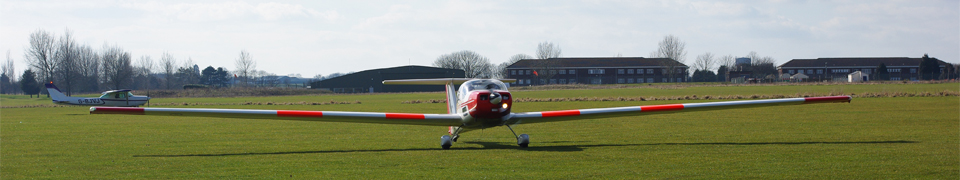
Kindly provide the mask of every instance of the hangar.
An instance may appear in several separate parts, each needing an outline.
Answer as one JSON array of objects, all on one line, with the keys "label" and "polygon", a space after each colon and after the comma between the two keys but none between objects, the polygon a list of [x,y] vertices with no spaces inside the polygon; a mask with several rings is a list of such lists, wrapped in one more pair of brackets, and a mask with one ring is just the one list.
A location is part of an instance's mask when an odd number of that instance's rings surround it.
[{"label": "hangar", "polygon": [[443,85],[383,85],[382,81],[386,80],[407,79],[451,78],[464,78],[466,73],[462,70],[422,66],[401,66],[396,67],[366,70],[311,83],[311,88],[329,90],[338,93],[363,93],[386,92],[419,92],[444,91]]}]

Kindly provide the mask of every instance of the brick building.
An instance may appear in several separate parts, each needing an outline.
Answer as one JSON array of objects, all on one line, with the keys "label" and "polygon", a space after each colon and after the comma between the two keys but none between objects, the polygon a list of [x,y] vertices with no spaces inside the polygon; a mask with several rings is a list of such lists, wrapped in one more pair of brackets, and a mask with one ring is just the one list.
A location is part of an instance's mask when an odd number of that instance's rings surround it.
[{"label": "brick building", "polygon": [[[876,70],[881,63],[885,65],[890,76],[890,80],[916,80],[920,79],[919,66],[923,58],[895,57],[854,57],[850,58],[828,58],[806,59],[793,59],[777,67],[779,73],[793,75],[802,73],[810,77],[811,80],[817,81],[826,80],[848,82],[848,75],[853,72],[860,71],[865,74],[872,75],[876,73]],[[940,65],[940,71],[943,72],[945,67],[950,66],[948,63],[938,60]]]},{"label": "brick building", "polygon": [[523,86],[553,84],[622,84],[645,83],[676,82],[687,82],[689,67],[672,59],[666,58],[620,57],[608,57],[598,58],[566,58],[534,59],[523,59],[507,67],[507,78],[515,79],[519,81],[510,84]]}]

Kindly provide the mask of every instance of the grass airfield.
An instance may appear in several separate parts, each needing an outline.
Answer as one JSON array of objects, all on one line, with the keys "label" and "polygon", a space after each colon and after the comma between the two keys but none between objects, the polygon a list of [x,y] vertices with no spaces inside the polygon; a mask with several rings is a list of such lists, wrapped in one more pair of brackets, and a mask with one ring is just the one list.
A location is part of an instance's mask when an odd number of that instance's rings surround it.
[{"label": "grass airfield", "polygon": [[[957,179],[960,175],[960,97],[912,97],[856,98],[850,103],[821,104],[682,113],[521,125],[513,129],[531,136],[530,148],[518,148],[510,131],[502,127],[464,133],[451,150],[440,150],[438,138],[446,133],[446,127],[318,122],[89,114],[88,107],[77,106],[0,109],[0,179],[88,179],[131,179],[292,178],[424,178],[569,179],[578,178],[629,179],[672,178],[697,179],[735,178],[794,179],[889,179]],[[699,87],[672,89],[643,88],[571,90],[515,91],[513,96],[539,98],[645,96],[789,94],[804,93],[926,92],[957,91],[960,83],[908,84]],[[400,104],[409,100],[443,99],[442,93],[410,93],[406,94],[340,95],[222,98],[155,98],[151,103],[323,102],[327,101],[362,102],[358,104],[314,105],[193,105],[172,107],[187,107],[433,113],[444,113],[444,104]],[[532,102],[516,103],[513,111],[518,112],[677,103],[705,102],[710,100],[680,100],[676,101],[622,101]],[[0,95],[0,107],[49,104],[51,100]]]}]

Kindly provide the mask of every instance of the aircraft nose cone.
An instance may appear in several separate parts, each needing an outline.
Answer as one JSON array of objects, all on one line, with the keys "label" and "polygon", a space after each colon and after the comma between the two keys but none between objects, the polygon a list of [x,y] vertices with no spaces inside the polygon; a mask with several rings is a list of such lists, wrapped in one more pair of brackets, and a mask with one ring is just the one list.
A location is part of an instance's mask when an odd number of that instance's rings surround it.
[{"label": "aircraft nose cone", "polygon": [[490,94],[490,102],[493,104],[497,104],[501,103],[502,99],[502,96],[498,93],[494,92]]}]

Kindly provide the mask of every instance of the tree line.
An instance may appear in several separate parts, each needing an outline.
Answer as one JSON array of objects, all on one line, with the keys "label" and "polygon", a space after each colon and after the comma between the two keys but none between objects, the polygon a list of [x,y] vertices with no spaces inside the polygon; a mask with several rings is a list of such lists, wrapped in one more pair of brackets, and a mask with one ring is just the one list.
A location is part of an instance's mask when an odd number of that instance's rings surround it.
[{"label": "tree line", "polygon": [[33,94],[46,93],[43,84],[54,83],[67,95],[83,92],[99,92],[112,89],[181,89],[187,87],[252,87],[277,86],[283,83],[275,74],[256,70],[256,63],[246,50],[242,50],[235,64],[237,70],[231,71],[224,67],[209,66],[201,70],[190,57],[182,62],[168,52],[164,52],[156,63],[151,56],[144,55],[135,60],[130,52],[117,45],[106,44],[99,48],[95,48],[87,44],[80,44],[75,40],[71,31],[67,30],[59,36],[41,29],[30,34],[29,45],[25,48],[24,61],[28,66],[17,78],[12,57],[8,50],[5,62],[0,63],[0,93],[7,94],[16,93]]}]

